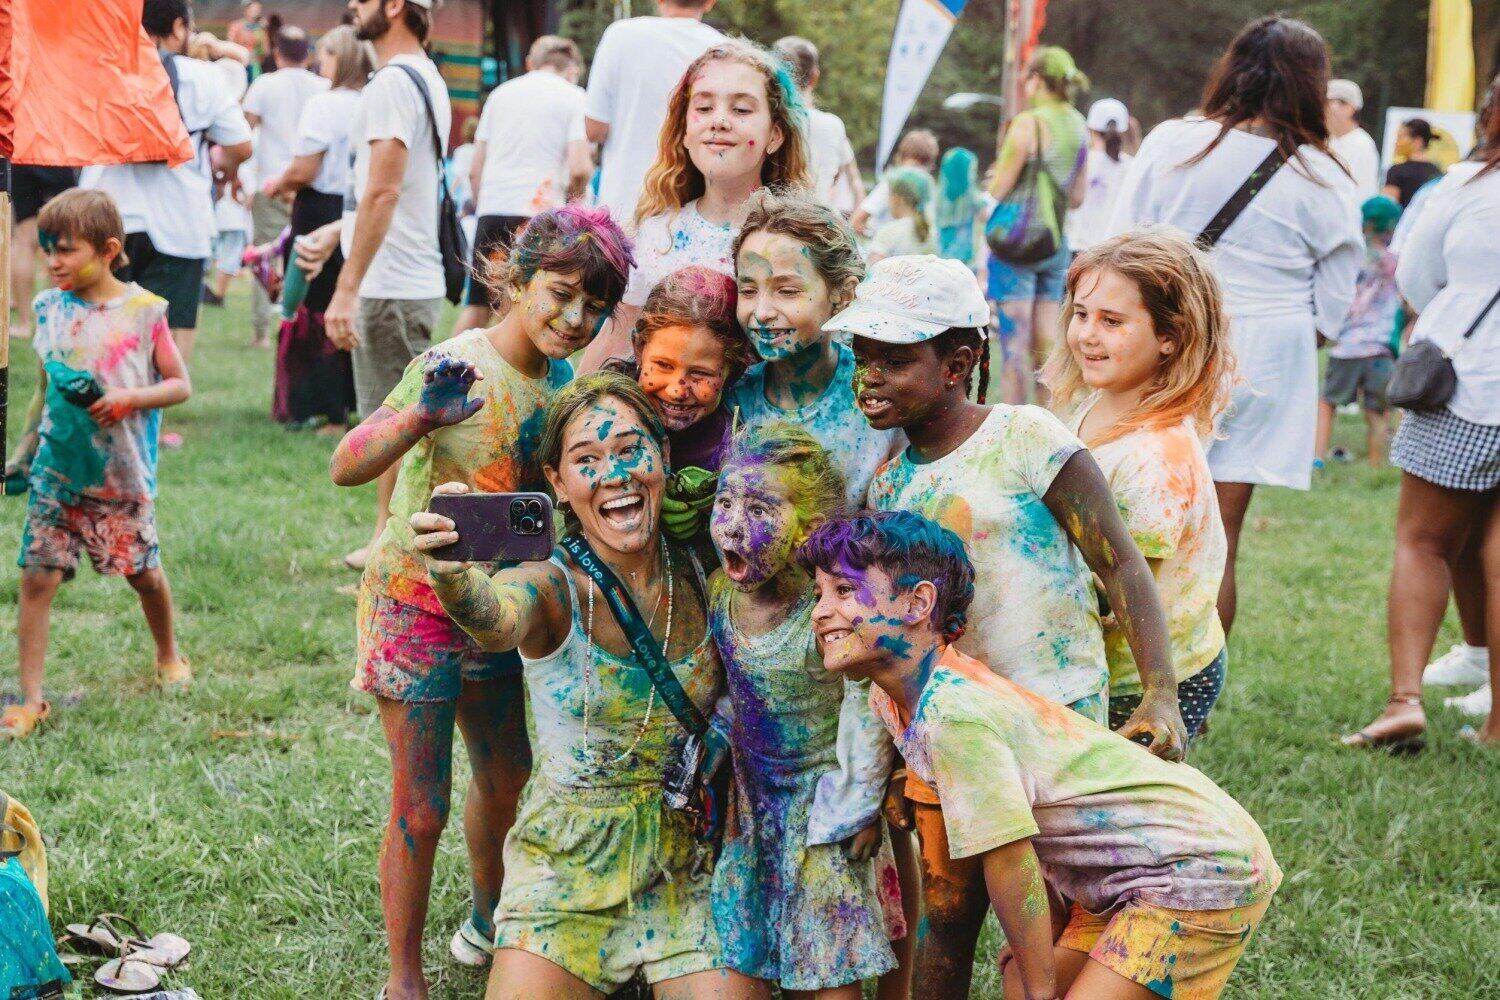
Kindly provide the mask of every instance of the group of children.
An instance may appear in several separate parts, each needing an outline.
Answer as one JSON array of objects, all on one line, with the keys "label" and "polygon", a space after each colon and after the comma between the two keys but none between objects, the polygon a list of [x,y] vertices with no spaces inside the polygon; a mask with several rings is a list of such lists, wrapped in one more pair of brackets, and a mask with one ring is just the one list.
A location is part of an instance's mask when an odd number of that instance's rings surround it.
[{"label": "group of children", "polygon": [[[1217,996],[1281,878],[1255,821],[1206,777],[1181,762],[1223,686],[1226,649],[1214,606],[1226,546],[1201,442],[1233,378],[1226,320],[1211,265],[1189,242],[1164,230],[1139,230],[1094,246],[1069,269],[1062,338],[1045,375],[1063,416],[1032,406],[986,405],[990,309],[972,271],[961,262],[893,252],[867,268],[848,223],[807,197],[794,89],[774,65],[739,43],[712,48],[680,84],[667,125],[676,162],[652,168],[635,245],[605,211],[566,207],[536,215],[485,277],[504,307],[496,325],[463,333],[417,357],[380,409],[342,439],[331,464],[335,483],[359,485],[400,464],[392,512],[359,586],[357,687],[377,696],[394,782],[379,870],[391,965],[384,996],[422,995],[421,943],[436,846],[448,818],[455,724],[472,762],[464,815],[473,904],[449,948],[465,964],[494,962],[491,996],[606,994],[639,974],[684,996],[762,996],[768,988],[848,1000],[873,976],[887,995],[945,996],[965,996],[985,912],[1002,920],[1007,996]],[[84,548],[101,571],[124,574],[143,595],[164,685],[185,683],[151,519],[157,412],[189,392],[157,299],[112,279],[122,229],[105,196],[75,191],[52,202],[41,223],[57,288],[39,297],[37,347],[47,373],[14,464],[30,474],[22,601],[23,702],[0,725],[23,736],[47,713],[40,691],[47,603]],[[434,492],[500,492],[550,489],[573,545],[545,562],[465,567],[433,554],[456,538],[453,523],[425,510]],[[729,820],[717,851],[663,797],[662,778],[699,715],[732,755]],[[593,569],[613,571],[650,636],[632,635]],[[570,361],[603,343],[617,370],[574,378]],[[92,374],[104,396],[85,407],[64,393],[75,374]]]}]

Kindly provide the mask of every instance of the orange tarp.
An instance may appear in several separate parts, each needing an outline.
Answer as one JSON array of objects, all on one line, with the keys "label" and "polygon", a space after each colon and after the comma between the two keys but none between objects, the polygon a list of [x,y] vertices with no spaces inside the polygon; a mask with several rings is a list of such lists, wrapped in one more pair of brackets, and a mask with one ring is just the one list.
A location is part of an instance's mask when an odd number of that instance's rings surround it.
[{"label": "orange tarp", "polygon": [[155,47],[140,26],[142,0],[0,0],[11,16],[9,25],[1,24],[0,53],[9,50],[0,72],[0,147],[12,146],[11,158],[16,163],[59,166],[164,161],[174,166],[192,158],[192,148]]}]

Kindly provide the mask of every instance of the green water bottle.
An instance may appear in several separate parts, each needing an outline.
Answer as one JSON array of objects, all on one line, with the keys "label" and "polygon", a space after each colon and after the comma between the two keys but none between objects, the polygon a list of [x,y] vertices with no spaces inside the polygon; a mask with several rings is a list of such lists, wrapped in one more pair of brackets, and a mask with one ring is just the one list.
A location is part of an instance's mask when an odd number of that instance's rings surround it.
[{"label": "green water bottle", "polygon": [[297,262],[296,246],[303,238],[299,237],[295,241],[286,270],[281,295],[281,313],[283,320],[292,320],[307,295],[309,283],[305,271]]}]

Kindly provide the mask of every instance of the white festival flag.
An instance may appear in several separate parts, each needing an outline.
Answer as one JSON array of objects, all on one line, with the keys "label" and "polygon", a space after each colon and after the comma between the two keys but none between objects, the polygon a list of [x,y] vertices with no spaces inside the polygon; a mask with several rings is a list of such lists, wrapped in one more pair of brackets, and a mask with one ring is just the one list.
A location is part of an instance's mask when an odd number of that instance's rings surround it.
[{"label": "white festival flag", "polygon": [[893,33],[885,80],[879,141],[877,149],[877,169],[882,171],[908,117],[950,35],[967,0],[903,0]]}]

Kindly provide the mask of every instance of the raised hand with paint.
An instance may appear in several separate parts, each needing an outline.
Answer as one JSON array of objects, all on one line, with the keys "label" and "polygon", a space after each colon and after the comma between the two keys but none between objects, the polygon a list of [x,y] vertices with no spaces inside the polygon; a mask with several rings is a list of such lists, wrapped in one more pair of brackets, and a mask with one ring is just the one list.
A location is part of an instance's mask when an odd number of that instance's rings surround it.
[{"label": "raised hand with paint", "polygon": [[749,426],[785,420],[803,427],[827,450],[844,478],[849,509],[862,509],[874,470],[899,447],[895,430],[873,428],[858,412],[853,391],[854,356],[824,324],[851,301],[865,268],[850,227],[833,212],[802,195],[765,190],[752,197],[744,225],[735,240],[738,318],[763,362],[751,368],[733,389],[729,405],[738,409],[741,423]]},{"label": "raised hand with paint", "polygon": [[514,818],[517,798],[530,770],[520,663],[514,652],[487,652],[450,619],[433,588],[408,518],[425,509],[436,484],[448,483],[491,493],[543,488],[540,454],[545,405],[573,376],[567,358],[592,340],[625,289],[632,245],[604,211],[567,207],[535,216],[486,279],[511,305],[497,325],[459,334],[415,358],[382,407],[343,438],[332,459],[333,481],[346,487],[368,482],[399,461],[391,518],[376,541],[361,581],[357,616],[358,656],[354,685],[376,697],[393,764],[393,794],[381,859],[382,898],[391,958],[390,991],[400,995],[422,990],[421,945],[434,853],[448,814],[454,724],[464,734],[473,773],[464,824],[471,860],[472,910],[453,938],[449,949],[464,964],[488,963],[503,872],[499,848]]},{"label": "raised hand with paint", "polygon": [[[1107,482],[1083,445],[1051,413],[1034,406],[985,405],[967,398],[977,372],[982,386],[988,365],[987,338],[988,308],[974,274],[957,261],[925,256],[888,258],[874,266],[849,307],[827,325],[853,336],[858,406],[873,427],[903,430],[910,445],[877,472],[869,491],[874,510],[914,510],[954,530],[969,546],[977,571],[977,621],[958,646],[1019,685],[1101,723],[1106,721],[1108,671],[1099,608],[1090,570],[1100,576],[1144,678],[1145,691],[1135,731],[1151,733],[1153,753],[1179,760],[1186,740],[1177,706],[1168,635],[1151,573],[1122,521]],[[982,910],[972,905],[985,891],[979,866],[952,861],[947,854],[942,814],[932,789],[913,771],[904,790],[922,846],[928,933],[920,943],[916,979],[936,997],[965,994]]]},{"label": "raised hand with paint", "polygon": [[[969,610],[984,601],[962,537],[911,511],[889,511],[836,519],[818,527],[798,552],[798,562],[816,577],[812,617],[824,666],[847,677],[871,678],[878,687],[871,700],[914,774],[930,784],[942,809],[944,859],[981,872],[972,905],[993,909],[1009,944],[1002,960],[1006,996],[1049,999],[1065,995],[1129,1000],[1160,995],[1218,997],[1283,877],[1263,833],[1249,813],[1209,779],[1188,765],[1165,762],[1102,726],[1008,680],[989,662],[964,654],[955,643],[967,632]],[[920,996],[966,996],[967,989],[949,993],[919,974]],[[928,934],[941,913],[928,913]]]},{"label": "raised hand with paint", "polygon": [[587,371],[627,352],[629,331],[652,289],[669,274],[687,265],[702,265],[731,276],[735,271],[732,245],[751,194],[763,186],[781,189],[809,187],[812,182],[806,134],[806,109],[785,65],[761,46],[741,39],[715,44],[690,64],[669,98],[656,161],[646,175],[635,214],[637,258],[623,306],[611,328],[586,355],[580,367]]},{"label": "raised hand with paint", "polygon": [[51,712],[42,691],[51,604],[62,582],[72,576],[84,551],[99,574],[124,576],[137,593],[155,641],[157,683],[164,688],[183,688],[192,674],[176,647],[169,583],[160,565],[154,507],[161,408],[184,402],[191,393],[187,372],[167,324],[167,302],[135,284],[118,281],[111,270],[122,261],[125,234],[119,210],[108,193],[72,188],[46,204],[38,217],[39,239],[55,286],[35,298],[36,330],[32,344],[39,361],[38,385],[5,472],[8,479],[26,478],[30,488],[20,555],[21,577],[18,630],[21,703],[7,707],[0,717],[0,739],[25,737]]},{"label": "raised hand with paint", "polygon": [[[1043,376],[1060,411],[1071,412],[1070,427],[1086,443],[1109,484],[1129,533],[1153,572],[1167,621],[1180,710],[1189,741],[1200,731],[1224,684],[1227,651],[1216,603],[1226,558],[1226,538],[1202,441],[1212,435],[1215,416],[1224,408],[1233,379],[1234,359],[1229,343],[1229,322],[1216,274],[1208,258],[1175,230],[1151,226],[1114,237],[1082,253],[1070,270],[1065,304],[1066,338],[1054,353]],[[1144,732],[1153,722],[1141,716],[1142,680],[1124,628],[1113,615],[1103,623],[1109,671],[1109,725],[1126,733]]]},{"label": "raised hand with paint", "polygon": [[[641,970],[652,983],[671,981],[670,995],[687,998],[750,997],[753,983],[723,968],[702,854],[687,815],[664,804],[662,781],[685,730],[665,703],[590,574],[562,551],[549,561],[489,572],[433,560],[425,554],[458,538],[451,520],[419,512],[409,519],[445,610],[485,651],[518,650],[535,725],[538,765],[515,829],[504,843],[505,882],[495,917],[496,954],[489,997],[587,997],[613,993]],[[570,533],[578,535],[624,586],[682,691],[704,715],[711,713],[723,689],[723,669],[709,630],[702,573],[691,553],[670,544],[662,533],[661,510],[669,451],[667,432],[656,409],[631,378],[600,371],[561,389],[548,408],[539,458]]]},{"label": "raised hand with paint", "polygon": [[732,415],[724,403],[725,394],[753,360],[754,351],[735,317],[735,284],[731,277],[702,265],[690,265],[668,275],[649,295],[631,337],[635,360],[612,359],[606,367],[633,374],[660,414],[669,434],[673,471],[663,509],[664,524],[669,534],[680,542],[703,536],[717,476],[730,436]]},{"label": "raised hand with paint", "polygon": [[869,685],[823,671],[811,625],[812,579],[791,557],[815,527],[844,508],[844,484],[826,452],[805,430],[783,422],[750,428],[736,436],[722,473],[709,529],[723,567],[710,582],[712,630],[724,661],[731,706],[738,828],[727,841],[714,874],[714,913],[728,966],[787,991],[815,991],[826,1000],[858,1000],[861,981],[895,968],[871,861],[880,843],[880,805],[894,755],[890,739],[868,708]]}]

